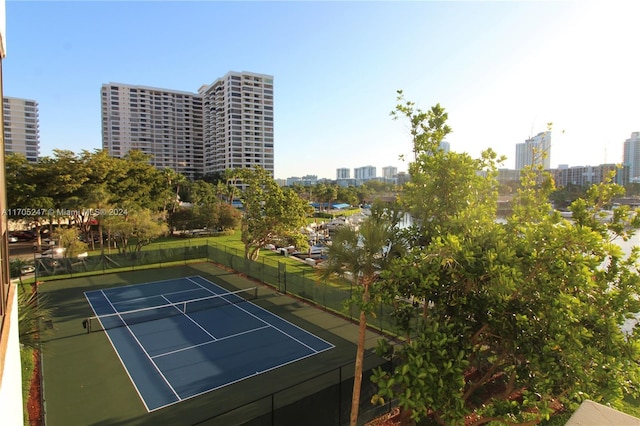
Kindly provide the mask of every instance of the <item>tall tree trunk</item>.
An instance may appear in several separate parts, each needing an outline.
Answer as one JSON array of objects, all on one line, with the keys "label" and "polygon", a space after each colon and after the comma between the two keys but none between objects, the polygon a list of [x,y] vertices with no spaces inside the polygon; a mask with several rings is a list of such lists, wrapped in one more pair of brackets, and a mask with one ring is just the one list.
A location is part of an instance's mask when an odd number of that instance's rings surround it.
[{"label": "tall tree trunk", "polygon": [[363,307],[368,303],[369,295],[369,286],[365,283],[362,297],[363,301],[363,305],[361,308],[359,318],[359,326],[357,350],[355,364],[354,380],[352,398],[352,403],[350,417],[350,426],[357,426],[357,422],[359,409],[361,386],[363,370],[364,351],[366,331],[366,314]]}]

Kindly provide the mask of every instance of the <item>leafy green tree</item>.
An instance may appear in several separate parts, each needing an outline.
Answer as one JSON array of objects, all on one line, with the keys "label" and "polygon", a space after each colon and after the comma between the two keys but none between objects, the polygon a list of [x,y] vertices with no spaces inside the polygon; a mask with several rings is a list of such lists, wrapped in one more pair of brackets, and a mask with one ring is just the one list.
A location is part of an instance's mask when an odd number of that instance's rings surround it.
[{"label": "leafy green tree", "polygon": [[356,193],[355,187],[353,186],[346,187],[338,186],[337,191],[336,200],[342,203],[346,203],[350,205],[358,205],[358,197]]},{"label": "leafy green tree", "polygon": [[60,246],[65,249],[65,257],[69,258],[73,258],[79,254],[87,250],[87,244],[83,242],[78,239],[79,234],[77,228],[68,228],[61,231],[58,236],[59,238]]},{"label": "leafy green tree", "polygon": [[314,199],[310,201],[316,201],[319,205],[319,211],[326,210],[329,208],[326,205],[328,201],[327,192],[327,185],[323,183],[317,183],[310,191],[310,193],[313,194]]},{"label": "leafy green tree", "polygon": [[34,167],[35,171],[34,179],[37,179],[38,187],[38,192],[52,198],[56,207],[59,207],[64,200],[76,194],[89,179],[87,166],[83,160],[77,156],[71,151],[65,150],[54,150],[54,157],[42,157]]},{"label": "leafy green tree", "polygon": [[[636,266],[638,250],[626,259],[617,245],[611,243],[612,238],[628,238],[640,224],[637,213],[627,208],[617,209],[612,218],[605,222],[599,213],[622,189],[612,184],[595,185],[586,198],[573,202],[574,221],[565,221],[547,202],[554,187],[551,177],[540,170],[526,170],[513,203],[513,212],[504,223],[496,220],[497,158],[489,149],[476,161],[463,154],[437,152],[445,121],[433,120],[403,103],[396,110],[411,120],[415,146],[415,161],[409,166],[412,179],[401,200],[417,221],[409,236],[413,247],[408,256],[397,258],[383,274],[374,291],[398,308],[399,325],[412,337],[395,349],[382,341],[379,348],[381,353],[393,352],[400,365],[390,373],[378,370],[372,379],[379,388],[374,403],[396,398],[405,415],[418,421],[426,418],[439,424],[536,423],[550,416],[560,405],[572,409],[585,398],[617,405],[625,393],[636,394],[640,377],[638,331],[627,334],[620,328],[628,316],[640,310],[637,298],[640,282]],[[442,109],[431,113],[443,117]],[[411,305],[399,300],[413,300]]]},{"label": "leafy green tree", "polygon": [[169,193],[173,194],[173,190],[167,186],[166,180],[163,176],[161,172],[149,163],[149,156],[137,150],[132,150],[122,159],[118,163],[119,172],[125,175],[120,181],[108,186],[113,195],[113,204],[119,208],[125,209],[149,209],[155,211],[160,211],[164,206],[165,200],[169,197]]},{"label": "leafy green tree", "polygon": [[337,186],[335,185],[327,184],[324,189],[323,198],[324,200],[327,204],[328,208],[331,208],[331,206],[336,199],[338,194]]},{"label": "leafy green tree", "polygon": [[242,241],[245,248],[245,258],[253,260],[257,260],[260,248],[279,239],[294,238],[301,235],[300,229],[306,225],[306,218],[312,211],[311,207],[292,190],[287,188],[283,189],[275,181],[263,168],[259,167],[255,169],[242,169],[239,175],[245,188],[241,195],[244,211],[241,223]]},{"label": "leafy green tree", "polygon": [[213,207],[214,216],[215,220],[215,226],[220,228],[224,231],[232,230],[237,228],[241,225],[242,214],[240,211],[228,204],[220,203],[216,203]]},{"label": "leafy green tree", "polygon": [[160,213],[155,213],[148,209],[142,209],[126,215],[114,215],[105,217],[105,226],[108,230],[109,235],[116,243],[119,252],[140,251],[144,246],[149,244],[155,239],[168,233],[168,228]]},{"label": "leafy green tree", "polygon": [[35,227],[37,237],[36,244],[41,245],[40,229],[46,222],[49,212],[54,206],[54,200],[45,189],[45,183],[48,178],[42,168],[27,162],[26,158],[22,155],[7,155],[5,161],[5,168],[8,214],[8,219],[16,221],[24,221],[26,225]]},{"label": "leafy green tree", "polygon": [[190,208],[186,208],[182,207],[177,209],[169,214],[168,220],[168,224],[172,232],[175,230],[183,230],[195,229],[200,227],[198,220],[195,214],[194,209]]},{"label": "leafy green tree", "polygon": [[220,201],[217,190],[217,186],[211,183],[200,180],[192,183],[190,189],[190,200],[192,204],[198,206],[203,205],[212,206]]},{"label": "leafy green tree", "polygon": [[29,202],[36,194],[36,184],[33,180],[33,165],[29,163],[24,155],[20,154],[7,154],[5,158],[6,188],[7,205],[9,209],[20,209],[30,207]]},{"label": "leafy green tree", "polygon": [[357,426],[362,380],[367,318],[373,312],[374,307],[371,295],[371,287],[378,278],[379,272],[385,268],[393,252],[390,248],[395,242],[394,222],[382,208],[373,209],[371,214],[361,225],[359,231],[349,227],[342,227],[336,233],[329,248],[328,258],[322,271],[323,276],[327,278],[336,275],[350,279],[355,285],[356,290],[352,298],[349,302],[357,307],[359,314],[358,322],[359,326],[350,417],[350,425]]}]

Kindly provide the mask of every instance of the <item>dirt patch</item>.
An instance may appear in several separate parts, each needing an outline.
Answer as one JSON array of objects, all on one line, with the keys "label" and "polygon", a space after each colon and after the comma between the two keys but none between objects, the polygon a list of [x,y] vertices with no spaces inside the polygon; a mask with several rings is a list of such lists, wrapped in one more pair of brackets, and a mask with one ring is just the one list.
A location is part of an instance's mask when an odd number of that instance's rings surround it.
[{"label": "dirt patch", "polygon": [[29,394],[27,404],[29,422],[29,426],[39,426],[44,424],[42,405],[42,399],[40,359],[40,354],[39,350],[33,350],[33,356],[34,370],[30,381]]},{"label": "dirt patch", "polygon": [[401,415],[399,408],[394,408],[391,412],[380,417],[366,424],[366,426],[398,426],[402,425]]}]

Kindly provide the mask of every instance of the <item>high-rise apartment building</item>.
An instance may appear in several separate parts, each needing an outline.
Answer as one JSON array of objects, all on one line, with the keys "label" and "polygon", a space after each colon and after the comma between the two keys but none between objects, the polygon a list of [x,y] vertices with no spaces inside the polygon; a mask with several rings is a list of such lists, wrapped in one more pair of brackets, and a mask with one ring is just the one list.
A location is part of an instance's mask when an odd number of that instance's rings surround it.
[{"label": "high-rise apartment building", "polygon": [[545,170],[551,169],[550,168],[551,131],[537,133],[537,135],[528,139],[523,143],[516,144],[516,170],[521,170],[525,168],[525,166],[542,165]]},{"label": "high-rise apartment building", "polygon": [[372,166],[368,165],[370,166],[365,166],[357,168],[354,168],[354,178],[357,180],[368,180],[373,179],[377,177],[377,174],[376,167]]},{"label": "high-rise apartment building", "polygon": [[623,148],[623,164],[629,168],[629,178],[631,182],[640,182],[640,132],[632,132],[630,138],[625,140]]},{"label": "high-rise apartment building", "polygon": [[382,168],[382,177],[386,179],[391,179],[397,176],[398,172],[397,171],[397,167],[389,166]]},{"label": "high-rise apartment building", "polygon": [[101,94],[103,148],[113,157],[122,157],[132,150],[139,150],[152,156],[151,163],[158,168],[170,168],[189,177],[194,177],[202,173],[203,163],[203,134],[202,99],[198,94],[171,90],[114,83],[102,85]]},{"label": "high-rise apartment building", "polygon": [[38,103],[34,100],[9,97],[3,97],[4,147],[5,153],[16,153],[24,155],[28,161],[34,163],[38,161],[39,153],[39,118]]},{"label": "high-rise apartment building", "polygon": [[226,169],[263,167],[273,175],[274,169],[273,92],[273,76],[246,72],[230,72],[208,85],[204,85],[195,93],[114,83],[102,85],[102,126],[103,146],[113,157],[122,157],[135,148],[152,155],[152,164],[159,168],[168,167],[191,178],[214,172],[222,172]]},{"label": "high-rise apartment building", "polygon": [[336,179],[338,180],[345,179],[349,179],[350,177],[350,169],[348,168],[339,168],[337,169],[336,170]]},{"label": "high-rise apartment building", "polygon": [[200,87],[199,92],[203,100],[204,140],[204,173],[222,172],[226,169],[249,168],[260,166],[268,171],[273,177],[274,169],[274,143],[273,76],[246,72],[230,72],[209,85]]}]

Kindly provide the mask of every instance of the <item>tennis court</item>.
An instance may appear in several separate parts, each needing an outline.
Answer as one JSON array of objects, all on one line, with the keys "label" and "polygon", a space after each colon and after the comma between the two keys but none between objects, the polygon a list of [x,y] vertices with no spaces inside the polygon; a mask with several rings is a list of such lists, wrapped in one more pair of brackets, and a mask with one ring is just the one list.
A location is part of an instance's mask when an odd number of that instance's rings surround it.
[{"label": "tennis court", "polygon": [[250,302],[256,293],[254,289],[230,292],[199,275],[146,283],[83,292],[95,315],[83,322],[89,331],[104,330],[148,412],[153,411],[320,353],[333,348],[332,344]]}]

